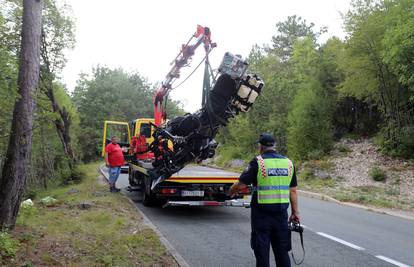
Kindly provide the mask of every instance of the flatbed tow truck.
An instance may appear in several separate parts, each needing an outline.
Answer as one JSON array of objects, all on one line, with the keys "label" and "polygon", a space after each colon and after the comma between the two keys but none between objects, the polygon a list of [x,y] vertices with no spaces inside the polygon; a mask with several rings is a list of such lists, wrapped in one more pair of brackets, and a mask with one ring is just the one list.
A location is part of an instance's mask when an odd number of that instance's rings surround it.
[{"label": "flatbed tow truck", "polygon": [[[250,203],[247,198],[251,191],[249,187],[239,193],[239,199],[230,199],[229,190],[232,184],[237,181],[239,174],[231,172],[198,165],[202,160],[213,156],[217,143],[213,140],[219,128],[225,126],[228,120],[241,112],[247,112],[263,88],[263,81],[255,75],[244,75],[248,64],[239,57],[226,52],[219,69],[220,77],[216,80],[218,74],[214,75],[208,59],[209,52],[217,45],[211,42],[211,34],[209,28],[198,26],[196,31],[187,43],[183,45],[180,52],[171,64],[172,68],[154,95],[154,118],[139,118],[130,122],[105,121],[102,149],[103,156],[105,147],[110,141],[110,136],[115,135],[121,138],[119,143],[121,147],[128,147],[128,152],[124,153],[127,164],[123,169],[128,169],[128,178],[131,190],[142,191],[144,206],[160,205],[164,207],[173,206],[226,206],[249,207]],[[205,52],[205,65],[203,89],[202,109],[195,113],[176,118],[169,122],[166,118],[165,104],[170,91],[178,86],[173,87],[174,82],[180,77],[180,69],[189,65],[194,52],[200,46],[204,46]],[[196,39],[195,44],[190,44],[192,39]]]},{"label": "flatbed tow truck", "polygon": [[[230,199],[228,192],[232,184],[238,180],[239,174],[232,172],[216,168],[208,167],[196,164],[189,164],[179,171],[158,185],[155,189],[151,189],[151,179],[148,172],[153,168],[151,158],[144,158],[144,153],[141,159],[137,159],[126,153],[127,164],[121,168],[128,173],[129,191],[142,191],[142,201],[145,206],[160,206],[164,207],[175,206],[220,206],[249,207],[250,203],[248,197],[250,193],[249,187],[240,193],[239,199]],[[146,137],[148,143],[152,142],[152,134],[149,125],[154,119],[137,119],[133,123],[129,124],[125,122],[105,121],[104,128],[104,145],[110,142],[109,133],[114,134],[121,137],[120,145],[124,147],[129,147],[131,137],[129,125],[133,125],[134,136],[142,135]]]}]

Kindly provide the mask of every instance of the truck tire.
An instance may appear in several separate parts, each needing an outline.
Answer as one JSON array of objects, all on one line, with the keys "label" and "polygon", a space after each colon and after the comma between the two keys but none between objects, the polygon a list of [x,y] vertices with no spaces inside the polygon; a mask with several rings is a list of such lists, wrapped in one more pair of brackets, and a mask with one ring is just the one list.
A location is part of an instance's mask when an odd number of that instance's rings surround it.
[{"label": "truck tire", "polygon": [[151,180],[149,177],[145,177],[144,181],[144,185],[143,196],[142,201],[143,205],[149,207],[154,206],[157,204],[157,200],[156,197],[152,194],[150,189],[151,185]]},{"label": "truck tire", "polygon": [[139,176],[141,175],[138,171],[134,170],[131,168],[129,168],[129,177],[128,175],[129,184],[131,187],[135,187],[142,186],[142,182],[143,178]]}]

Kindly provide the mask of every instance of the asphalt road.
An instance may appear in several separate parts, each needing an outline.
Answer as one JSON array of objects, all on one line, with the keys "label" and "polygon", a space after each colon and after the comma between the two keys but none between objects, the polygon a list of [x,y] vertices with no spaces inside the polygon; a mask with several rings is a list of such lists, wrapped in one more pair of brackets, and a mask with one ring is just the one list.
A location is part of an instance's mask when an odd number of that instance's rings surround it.
[{"label": "asphalt road", "polygon": [[[301,197],[299,205],[303,223],[306,227],[304,235],[306,254],[305,261],[302,266],[391,266],[414,266],[414,221],[412,221],[351,207],[344,206],[334,203]],[[134,200],[136,204],[157,227],[191,266],[255,266],[254,255],[249,245],[250,233],[250,209],[227,207],[192,207],[148,208],[143,206],[140,201],[141,197],[138,192],[131,193],[122,191]],[[297,258],[301,258],[302,254],[298,235],[293,234],[293,250]],[[126,187],[128,183],[126,174],[122,174],[117,183],[118,187]],[[275,265],[272,257],[271,262]]]}]

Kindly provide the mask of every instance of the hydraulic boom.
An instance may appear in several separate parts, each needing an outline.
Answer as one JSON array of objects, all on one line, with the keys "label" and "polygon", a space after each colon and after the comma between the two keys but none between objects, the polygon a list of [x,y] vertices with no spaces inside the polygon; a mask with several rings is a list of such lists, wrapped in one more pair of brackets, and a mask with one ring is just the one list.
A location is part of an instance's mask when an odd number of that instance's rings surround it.
[{"label": "hydraulic boom", "polygon": [[[168,73],[165,79],[162,83],[159,89],[155,92],[154,99],[154,115],[155,125],[159,126],[162,123],[166,121],[166,115],[165,106],[163,106],[164,101],[170,91],[173,89],[172,86],[176,79],[180,78],[180,71],[182,67],[188,66],[189,62],[194,54],[196,49],[203,44],[205,51],[207,60],[208,55],[213,48],[216,47],[216,43],[212,43],[211,38],[211,33],[209,28],[198,25],[197,30],[192,36],[187,43],[188,44],[183,45],[180,52],[173,61],[170,65],[173,65],[171,69]],[[193,39],[197,39],[194,44],[190,44]]]}]

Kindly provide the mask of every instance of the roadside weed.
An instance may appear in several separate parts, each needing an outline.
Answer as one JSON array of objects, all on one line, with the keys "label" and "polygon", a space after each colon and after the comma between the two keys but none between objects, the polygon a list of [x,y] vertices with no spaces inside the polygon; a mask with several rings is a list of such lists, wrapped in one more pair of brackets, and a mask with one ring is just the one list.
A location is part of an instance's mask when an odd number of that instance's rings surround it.
[{"label": "roadside weed", "polygon": [[380,168],[381,167],[375,166],[373,167],[372,167],[369,173],[370,176],[373,180],[378,181],[385,181],[386,177],[386,175],[385,171]]},{"label": "roadside weed", "polygon": [[5,231],[1,231],[0,234],[0,264],[3,257],[13,257],[15,256],[18,249],[19,245],[18,241],[14,240],[9,233]]}]

